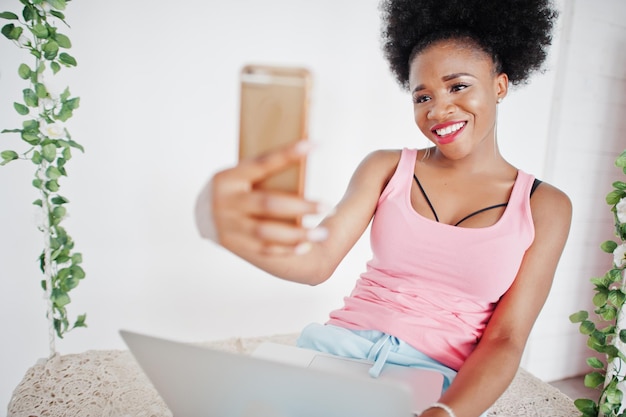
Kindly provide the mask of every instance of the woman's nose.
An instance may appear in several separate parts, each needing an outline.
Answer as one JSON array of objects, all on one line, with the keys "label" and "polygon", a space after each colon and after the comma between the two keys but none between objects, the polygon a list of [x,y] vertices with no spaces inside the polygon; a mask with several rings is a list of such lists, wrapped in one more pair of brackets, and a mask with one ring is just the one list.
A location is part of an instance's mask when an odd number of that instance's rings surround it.
[{"label": "woman's nose", "polygon": [[452,114],[455,110],[455,105],[449,100],[431,100],[431,106],[427,114],[428,120],[440,120],[445,119],[447,115]]}]

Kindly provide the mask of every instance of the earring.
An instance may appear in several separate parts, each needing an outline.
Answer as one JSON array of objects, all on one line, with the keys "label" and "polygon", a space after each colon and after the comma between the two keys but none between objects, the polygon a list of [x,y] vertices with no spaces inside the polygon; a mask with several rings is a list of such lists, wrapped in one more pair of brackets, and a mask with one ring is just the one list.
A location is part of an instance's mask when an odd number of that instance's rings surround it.
[{"label": "earring", "polygon": [[498,104],[502,102],[502,98],[500,96],[499,98],[498,96],[497,101]]}]

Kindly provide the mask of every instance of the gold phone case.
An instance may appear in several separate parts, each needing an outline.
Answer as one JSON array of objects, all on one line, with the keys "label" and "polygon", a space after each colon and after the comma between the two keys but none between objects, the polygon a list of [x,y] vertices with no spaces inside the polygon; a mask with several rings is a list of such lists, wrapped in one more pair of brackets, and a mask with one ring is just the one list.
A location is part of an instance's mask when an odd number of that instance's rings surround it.
[{"label": "gold phone case", "polygon": [[[248,65],[243,68],[240,75],[241,79],[239,148],[239,160],[261,155],[277,148],[308,138],[308,119],[311,83],[311,76],[309,70],[302,68],[262,66],[258,65]],[[255,188],[277,190],[304,196],[305,158],[300,162],[255,185]]]}]

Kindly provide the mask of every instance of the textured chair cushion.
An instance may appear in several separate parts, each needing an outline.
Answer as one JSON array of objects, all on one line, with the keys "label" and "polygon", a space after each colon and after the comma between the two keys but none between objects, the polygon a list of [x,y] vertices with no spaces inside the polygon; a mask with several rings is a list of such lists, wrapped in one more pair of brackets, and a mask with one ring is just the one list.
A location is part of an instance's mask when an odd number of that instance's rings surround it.
[{"label": "textured chair cushion", "polygon": [[[149,417],[172,417],[171,413],[138,366],[128,351],[88,351],[83,353],[58,356],[31,367],[15,390],[8,407],[8,417]],[[512,384],[489,412],[489,416],[514,417],[571,417],[579,414],[572,400],[557,389],[533,376],[525,370],[520,368]],[[200,343],[206,346],[232,352],[248,354],[264,341],[288,344],[294,344],[297,335],[289,334],[254,338],[235,338],[219,341]]]}]

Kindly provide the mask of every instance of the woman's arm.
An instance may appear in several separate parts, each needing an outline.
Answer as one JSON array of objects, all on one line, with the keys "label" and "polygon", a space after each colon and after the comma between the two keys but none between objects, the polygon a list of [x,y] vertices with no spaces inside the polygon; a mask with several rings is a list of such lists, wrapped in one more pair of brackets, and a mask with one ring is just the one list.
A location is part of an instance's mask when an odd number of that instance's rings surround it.
[{"label": "woman's arm", "polygon": [[332,214],[325,218],[318,227],[312,230],[281,221],[281,219],[315,213],[319,210],[317,204],[292,195],[254,189],[254,184],[303,157],[306,150],[296,145],[257,158],[241,162],[236,167],[219,172],[212,178],[199,195],[196,206],[196,222],[202,236],[211,239],[242,258],[275,276],[292,281],[316,285],[328,279],[340,262],[366,229],[374,213],[379,196],[396,167],[400,155],[399,151],[377,151],[366,157],[357,168],[350,181],[346,192]]},{"label": "woman's arm", "polygon": [[[571,223],[571,203],[567,196],[549,184],[543,183],[534,194],[531,200],[531,207],[535,229],[535,239],[526,253],[516,278],[511,287],[501,299],[493,314],[477,347],[465,362],[455,379],[440,401],[453,409],[457,417],[477,417],[492,405],[504,392],[516,374],[527,339],[534,323],[547,298],[558,262],[564,247]],[[434,408],[423,412],[422,417],[449,417],[444,410]]]}]

